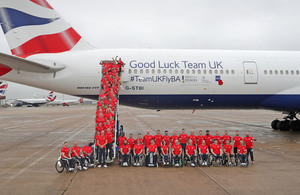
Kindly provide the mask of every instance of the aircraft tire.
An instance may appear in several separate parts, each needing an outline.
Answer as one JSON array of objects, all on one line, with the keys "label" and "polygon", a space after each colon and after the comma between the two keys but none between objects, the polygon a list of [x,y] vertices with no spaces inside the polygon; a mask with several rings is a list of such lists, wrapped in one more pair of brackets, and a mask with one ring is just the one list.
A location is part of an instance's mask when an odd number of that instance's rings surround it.
[{"label": "aircraft tire", "polygon": [[289,125],[289,121],[285,120],[286,121],[282,121],[278,122],[277,126],[280,131],[288,131],[290,129]]},{"label": "aircraft tire", "polygon": [[272,129],[274,130],[278,130],[278,129],[277,125],[280,121],[276,119],[277,120],[273,120],[271,124]]}]

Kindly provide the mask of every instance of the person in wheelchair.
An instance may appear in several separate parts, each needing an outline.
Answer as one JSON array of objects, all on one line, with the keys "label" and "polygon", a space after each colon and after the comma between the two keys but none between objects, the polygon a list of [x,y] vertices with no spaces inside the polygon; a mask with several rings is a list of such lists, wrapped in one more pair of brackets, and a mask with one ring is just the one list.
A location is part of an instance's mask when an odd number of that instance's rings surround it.
[{"label": "person in wheelchair", "polygon": [[196,148],[193,144],[193,142],[190,138],[188,141],[188,145],[186,147],[186,160],[191,161],[191,166],[194,167],[195,167],[195,162],[196,154],[195,150],[196,152]]},{"label": "person in wheelchair", "polygon": [[93,150],[91,146],[89,146],[89,142],[88,141],[84,144],[86,145],[82,147],[82,152],[84,157],[88,160],[90,168],[91,167],[95,166],[94,165],[94,159]]},{"label": "person in wheelchair", "polygon": [[229,140],[226,140],[226,144],[222,146],[224,147],[223,148],[224,156],[226,156],[228,160],[228,164],[230,165],[232,164],[233,152],[233,148],[230,144]]},{"label": "person in wheelchair", "polygon": [[76,141],[75,140],[74,145],[71,150],[72,156],[73,158],[79,162],[80,166],[79,165],[79,170],[83,170],[81,169],[87,170],[87,167],[84,166],[84,160],[85,160],[82,153],[81,149],[78,145],[78,142]]},{"label": "person in wheelchair", "polygon": [[133,150],[133,154],[134,164],[132,165],[136,166],[140,166],[140,158],[143,153],[143,150],[144,148],[140,140],[141,139],[137,139],[137,143],[134,145]]},{"label": "person in wheelchair", "polygon": [[150,145],[148,145],[146,155],[146,164],[149,168],[149,166],[153,166],[157,165],[157,155],[158,151],[157,150],[157,146],[155,144],[154,140],[152,139],[150,143]]},{"label": "person in wheelchair", "polygon": [[240,158],[241,164],[242,165],[246,165],[246,160],[248,160],[247,157],[248,157],[247,154],[247,148],[245,144],[244,145],[244,141],[240,141],[240,145],[238,147],[238,151],[237,149],[238,155],[239,160]]},{"label": "person in wheelchair", "polygon": [[121,162],[123,166],[129,166],[129,162],[130,148],[131,148],[127,141],[127,138],[126,140],[125,138],[124,143],[121,147],[120,150],[122,162]]},{"label": "person in wheelchair", "polygon": [[213,158],[214,161],[217,161],[219,158],[221,162],[222,158],[222,149],[221,145],[218,144],[218,140],[215,139],[212,145],[211,146],[211,151]]},{"label": "person in wheelchair", "polygon": [[202,160],[202,164],[203,166],[206,165],[206,166],[208,165],[207,160],[208,162],[208,158],[209,150],[207,144],[206,146],[206,141],[204,140],[202,140],[202,144],[197,146],[199,147],[198,148],[200,156]]},{"label": "person in wheelchair", "polygon": [[163,165],[169,165],[169,145],[166,144],[166,140],[163,139],[162,142],[161,150],[161,154],[163,162]]},{"label": "person in wheelchair", "polygon": [[182,153],[182,149],[181,145],[180,145],[178,140],[176,140],[174,145],[172,147],[172,158],[174,161],[175,167],[179,167],[180,166],[180,162]]},{"label": "person in wheelchair", "polygon": [[65,140],[63,148],[61,150],[61,158],[63,161],[64,162],[68,164],[69,170],[69,171],[73,171],[74,169],[74,160],[71,156],[70,153],[70,149],[68,147],[68,142],[66,141]]}]

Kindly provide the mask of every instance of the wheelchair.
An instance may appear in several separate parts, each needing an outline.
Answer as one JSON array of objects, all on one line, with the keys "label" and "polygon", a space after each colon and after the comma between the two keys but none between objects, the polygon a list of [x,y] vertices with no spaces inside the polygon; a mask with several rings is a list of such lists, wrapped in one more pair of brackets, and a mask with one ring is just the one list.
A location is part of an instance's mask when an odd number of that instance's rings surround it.
[{"label": "wheelchair", "polygon": [[[55,164],[56,171],[59,173],[62,173],[65,169],[67,173],[68,171],[69,173],[69,163],[67,163],[67,161],[62,159],[60,155],[59,157]],[[74,171],[77,169],[72,170]]]},{"label": "wheelchair", "polygon": [[135,165],[134,157],[132,155],[131,158],[131,164],[134,166],[138,166],[142,167],[145,163],[145,157],[143,153],[141,155],[140,153],[138,160],[138,164]]},{"label": "wheelchair", "polygon": [[236,162],[234,158],[234,155],[230,154],[231,160],[232,161],[229,161],[228,156],[225,154],[224,153],[222,159],[223,157],[223,164],[227,166],[236,166],[236,163],[234,162]]},{"label": "wheelchair", "polygon": [[91,164],[91,160],[87,157],[85,157],[84,164],[85,167],[92,168],[96,167],[95,162],[95,158],[94,160],[94,164]]},{"label": "wheelchair", "polygon": [[172,155],[171,154],[172,163],[171,163],[173,167],[179,167],[183,167],[183,163],[184,159],[183,160],[183,155],[181,154],[179,158],[179,163],[178,161],[179,166],[178,166],[176,162],[175,164],[175,157]]},{"label": "wheelchair", "polygon": [[158,154],[153,153],[155,152],[150,152],[149,155],[146,155],[146,164],[145,162],[146,167],[158,167]]},{"label": "wheelchair", "polygon": [[197,166],[197,161],[198,163],[197,159],[197,155],[194,156],[194,162],[195,162],[194,166],[192,166],[192,158],[187,156],[187,154],[184,158],[184,162],[183,160],[185,166],[198,167]]},{"label": "wheelchair", "polygon": [[161,165],[166,166],[171,166],[172,162],[171,164],[171,158],[170,154],[166,155],[167,157],[167,159],[165,159],[165,154],[164,156],[161,152],[161,156],[162,162],[163,164]]},{"label": "wheelchair", "polygon": [[119,153],[118,158],[118,162],[120,167],[130,167],[131,165],[132,160],[131,159],[131,153],[128,154],[128,157],[127,162],[123,162],[122,159],[122,155],[123,154]]},{"label": "wheelchair", "polygon": [[249,167],[250,165],[249,161],[248,156],[249,155],[245,154],[245,163],[242,163],[242,158],[240,154],[237,154],[237,166],[242,167]]},{"label": "wheelchair", "polygon": [[212,155],[208,154],[207,155],[207,160],[205,164],[204,163],[204,162],[200,153],[198,153],[197,158],[197,164],[200,166],[205,166],[209,167],[211,164],[211,157],[210,156]]},{"label": "wheelchair", "polygon": [[220,157],[218,158],[211,154],[210,157],[210,161],[212,166],[222,166],[223,164],[222,156],[220,154]]}]

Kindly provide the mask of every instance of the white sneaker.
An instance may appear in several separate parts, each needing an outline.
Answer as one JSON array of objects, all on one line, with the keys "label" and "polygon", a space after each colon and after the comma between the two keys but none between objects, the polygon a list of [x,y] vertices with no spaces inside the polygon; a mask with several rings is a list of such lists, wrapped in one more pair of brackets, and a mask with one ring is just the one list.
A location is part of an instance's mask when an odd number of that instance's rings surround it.
[{"label": "white sneaker", "polygon": [[96,166],[99,168],[101,168],[101,165]]},{"label": "white sneaker", "polygon": [[207,166],[207,162],[205,160],[204,164]]},{"label": "white sneaker", "polygon": [[102,166],[105,168],[107,168],[107,165]]},{"label": "white sneaker", "polygon": [[83,167],[84,171],[85,170],[89,169],[87,167]]},{"label": "white sneaker", "polygon": [[137,166],[140,166],[140,163],[137,163]]},{"label": "white sneaker", "polygon": [[138,164],[136,163],[132,164],[135,166]]},{"label": "white sneaker", "polygon": [[82,169],[80,165],[78,168],[81,172]]},{"label": "white sneaker", "polygon": [[69,168],[68,171],[72,171],[72,168]]},{"label": "white sneaker", "polygon": [[191,163],[191,166],[194,167],[196,165],[193,163]]},{"label": "white sneaker", "polygon": [[95,164],[90,164],[90,167],[93,167],[94,165]]},{"label": "white sneaker", "polygon": [[179,164],[177,163],[176,162],[175,167],[179,167]]}]

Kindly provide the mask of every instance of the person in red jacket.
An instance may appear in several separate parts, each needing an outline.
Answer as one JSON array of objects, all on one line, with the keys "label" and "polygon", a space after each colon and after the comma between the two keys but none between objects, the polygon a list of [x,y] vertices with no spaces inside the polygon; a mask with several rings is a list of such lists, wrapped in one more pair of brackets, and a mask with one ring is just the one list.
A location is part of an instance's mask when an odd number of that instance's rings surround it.
[{"label": "person in red jacket", "polygon": [[106,157],[108,156],[111,161],[113,157],[113,147],[114,135],[110,128],[109,127],[105,135],[107,138],[106,153]]},{"label": "person in red jacket", "polygon": [[142,145],[144,142],[143,138],[142,137],[141,133],[138,133],[138,136],[136,140],[135,139],[135,143],[137,143],[138,139]]},{"label": "person in red jacket", "polygon": [[68,142],[66,141],[65,140],[63,148],[61,150],[61,159],[65,161],[68,165],[69,166],[69,170],[67,171],[73,171],[74,169],[74,160],[71,156],[70,153],[70,149],[68,147]]},{"label": "person in red jacket", "polygon": [[130,153],[130,146],[127,142],[127,140],[124,140],[124,144],[121,146],[120,150],[122,162],[123,166],[128,166],[129,157]]},{"label": "person in red jacket", "polygon": [[188,141],[188,145],[186,147],[186,156],[192,161],[191,164],[192,167],[195,167],[195,160],[196,154],[195,150],[196,152],[196,148],[193,144],[193,142],[190,138]]},{"label": "person in red jacket", "polygon": [[244,139],[240,136],[239,137],[239,132],[237,129],[236,134],[237,135],[233,137],[234,146],[234,150],[233,150],[235,158],[237,158],[237,149],[240,144],[240,141]]},{"label": "person in red jacket", "polygon": [[174,129],[173,134],[171,137],[171,146],[175,145],[175,141],[178,140],[179,140],[179,136],[177,134],[177,130],[176,132]]},{"label": "person in red jacket", "polygon": [[162,136],[159,129],[158,131],[157,129],[157,133],[158,134],[154,135],[155,144],[157,147],[158,154],[160,157],[161,153],[161,146]]},{"label": "person in red jacket", "polygon": [[199,130],[199,136],[198,134],[196,140],[197,138],[197,146],[201,145],[203,140],[204,140],[204,136],[202,134],[202,130]]},{"label": "person in red jacket", "polygon": [[247,153],[246,155],[247,151],[247,148],[245,144],[244,145],[244,141],[240,141],[240,145],[238,146],[238,150],[237,150],[239,157],[241,160],[242,165],[245,165],[246,163]]},{"label": "person in red jacket", "polygon": [[178,140],[176,140],[174,145],[172,147],[172,155],[174,159],[174,163],[177,168],[179,166],[179,162],[181,157],[182,152],[182,148],[181,145],[180,145]]},{"label": "person in red jacket", "polygon": [[169,147],[171,139],[171,138],[168,133],[167,129],[165,132],[165,135],[161,138],[166,142],[166,146],[168,146]]},{"label": "person in red jacket", "polygon": [[202,144],[200,145],[198,145],[199,154],[201,155],[202,161],[202,165],[207,165],[208,155],[209,152],[208,147],[206,144],[205,140],[202,140]]},{"label": "person in red jacket", "polygon": [[219,135],[219,131],[216,131],[216,136],[215,134],[214,139],[216,139],[217,140],[219,145],[221,145],[222,141],[221,143],[222,139],[222,137],[223,136]]},{"label": "person in red jacket", "polygon": [[206,130],[206,136],[205,134],[204,139],[206,143],[206,144],[208,147],[210,154],[211,152],[211,147],[213,139],[213,138],[212,134],[211,136],[209,130]]},{"label": "person in red jacket", "polygon": [[192,143],[195,147],[197,137],[194,133],[194,130],[191,130],[191,134],[188,136],[188,140],[192,140]]},{"label": "person in red jacket", "polygon": [[150,143],[150,145],[148,145],[146,155],[146,166],[154,166],[157,162],[157,155],[158,151],[157,150],[157,146],[155,144],[154,140],[152,139]]},{"label": "person in red jacket", "polygon": [[74,145],[71,150],[72,155],[71,156],[77,160],[78,162],[79,160],[80,165],[79,170],[83,170],[81,169],[87,170],[87,167],[84,166],[84,159],[81,148],[78,146],[78,142],[76,141],[75,140]]},{"label": "person in red jacket", "polygon": [[102,131],[100,136],[99,136],[97,141],[98,141],[99,150],[98,151],[99,162],[98,163],[98,168],[101,168],[101,163],[103,163],[103,167],[106,168],[107,168],[106,161],[106,152],[107,138],[104,133],[104,131]]},{"label": "person in red jacket", "polygon": [[143,139],[144,139],[144,141],[145,153],[147,153],[147,146],[151,144],[151,140],[155,139],[154,138],[150,133],[150,130],[147,130],[146,134]]},{"label": "person in red jacket", "polygon": [[89,142],[88,141],[84,144],[86,145],[82,147],[82,152],[84,157],[89,160],[90,165],[88,166],[93,167],[94,165],[94,159],[93,150],[91,146],[89,146]]},{"label": "person in red jacket", "polygon": [[225,135],[222,136],[223,144],[224,145],[225,145],[227,140],[229,140],[230,143],[231,141],[231,137],[232,136],[228,135],[228,131],[226,129],[225,131]]},{"label": "person in red jacket", "polygon": [[167,145],[165,139],[163,139],[162,142],[161,150],[161,154],[163,159],[163,165],[169,165],[169,145]]},{"label": "person in red jacket", "polygon": [[215,160],[219,159],[222,160],[222,149],[221,145],[219,145],[217,140],[214,140],[214,142],[211,146],[211,152],[213,156],[215,159]]},{"label": "person in red jacket", "polygon": [[182,132],[179,136],[180,144],[184,153],[184,157],[186,154],[186,145],[188,137],[189,136],[185,133],[185,129],[182,129]]},{"label": "person in red jacket", "polygon": [[127,140],[127,139],[124,132],[121,132],[121,134],[118,138],[118,145],[120,149],[124,144],[124,141]]},{"label": "person in red jacket", "polygon": [[227,156],[229,165],[231,165],[232,159],[231,159],[233,156],[233,147],[230,145],[229,140],[226,140],[226,144],[224,145],[223,146],[223,151],[226,156]]},{"label": "person in red jacket", "polygon": [[129,137],[127,141],[130,146],[131,152],[132,157],[133,155],[133,150],[135,142],[135,139],[133,139],[133,134],[131,133],[130,132]]},{"label": "person in red jacket", "polygon": [[247,131],[246,136],[244,139],[245,144],[246,142],[247,152],[247,156],[249,159],[249,153],[251,158],[252,164],[256,163],[255,162],[254,160],[253,149],[253,141],[256,141],[256,139],[255,139],[249,135],[249,131],[248,133]]},{"label": "person in red jacket", "polygon": [[140,157],[143,153],[143,148],[144,148],[139,139],[137,139],[137,143],[135,144],[133,148],[133,152],[134,166],[138,166],[140,165],[139,162]]}]

